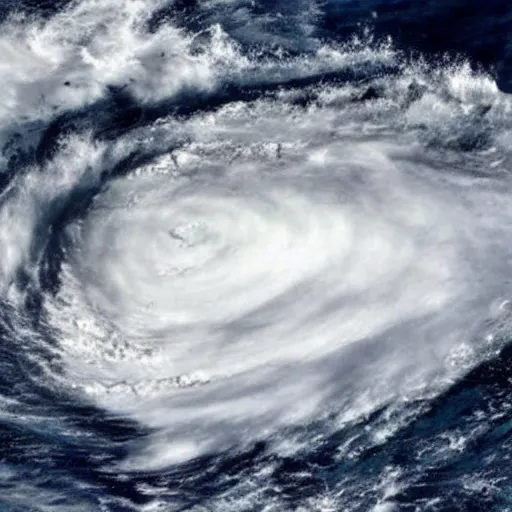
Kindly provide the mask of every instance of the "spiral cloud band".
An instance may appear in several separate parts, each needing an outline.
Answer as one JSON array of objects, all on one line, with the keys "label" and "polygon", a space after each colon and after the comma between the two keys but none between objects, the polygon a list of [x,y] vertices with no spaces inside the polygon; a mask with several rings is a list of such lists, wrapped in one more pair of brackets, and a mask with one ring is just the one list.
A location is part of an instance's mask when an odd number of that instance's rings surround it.
[{"label": "spiral cloud band", "polygon": [[[5,100],[0,106],[0,346],[7,362],[2,368],[0,412],[18,436],[18,426],[28,429],[27,454],[38,434],[44,466],[52,453],[58,490],[41,499],[45,474],[31,495],[58,511],[61,489],[90,489],[91,483],[112,492],[113,510],[369,510],[391,500],[394,479],[408,471],[407,484],[427,473],[424,466],[464,452],[453,433],[426,448],[412,439],[427,437],[441,422],[420,423],[429,407],[453,390],[467,373],[500,355],[509,331],[512,226],[510,148],[512,139],[511,98],[499,91],[493,78],[456,58],[427,63],[396,50],[391,40],[376,41],[366,29],[343,42],[316,37],[317,2],[278,3],[295,24],[292,37],[283,24],[283,15],[262,15],[253,1],[174,2],[84,0],[71,3],[46,19],[35,20],[15,13],[1,25],[0,48],[7,64],[0,63]],[[300,509],[289,504],[290,496],[302,496],[302,479],[314,477],[323,485],[329,465],[333,506]],[[415,420],[422,430],[416,438],[409,430],[410,454],[367,459]],[[189,499],[183,489],[215,474],[216,490]],[[222,464],[247,457],[247,465],[231,482]],[[277,482],[273,467],[282,463],[294,484]],[[98,510],[97,488],[84,498],[83,510]],[[61,470],[70,452],[74,470]],[[399,467],[406,456],[417,457],[406,469]],[[317,448],[328,445],[325,467]],[[360,470],[357,486],[345,482]]]}]

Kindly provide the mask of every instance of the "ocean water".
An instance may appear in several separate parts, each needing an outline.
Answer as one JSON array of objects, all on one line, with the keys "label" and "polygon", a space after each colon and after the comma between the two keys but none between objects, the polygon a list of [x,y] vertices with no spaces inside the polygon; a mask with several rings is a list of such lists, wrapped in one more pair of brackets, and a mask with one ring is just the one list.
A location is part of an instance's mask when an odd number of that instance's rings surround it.
[{"label": "ocean water", "polygon": [[512,40],[512,8],[506,1],[307,0],[82,0],[66,1],[4,0],[0,5],[0,506],[1,512],[47,511],[154,512],[283,512],[512,511]]}]

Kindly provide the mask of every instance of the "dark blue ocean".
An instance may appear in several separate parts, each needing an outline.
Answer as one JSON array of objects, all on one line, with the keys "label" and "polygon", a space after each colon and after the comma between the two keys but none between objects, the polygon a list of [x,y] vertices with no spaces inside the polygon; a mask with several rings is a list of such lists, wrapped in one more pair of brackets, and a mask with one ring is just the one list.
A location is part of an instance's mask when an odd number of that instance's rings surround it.
[{"label": "dark blue ocean", "polygon": [[512,4],[499,0],[273,0],[1,0],[0,17],[0,511],[11,512],[367,512],[507,512],[512,505]]}]

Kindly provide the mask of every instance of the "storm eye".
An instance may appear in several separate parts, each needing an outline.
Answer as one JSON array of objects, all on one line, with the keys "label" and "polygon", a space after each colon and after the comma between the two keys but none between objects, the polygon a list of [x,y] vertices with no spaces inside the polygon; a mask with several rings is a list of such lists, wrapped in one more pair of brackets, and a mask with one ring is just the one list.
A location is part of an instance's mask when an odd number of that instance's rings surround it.
[{"label": "storm eye", "polygon": [[185,246],[192,246],[203,243],[207,240],[209,234],[206,226],[202,223],[198,221],[187,223],[178,226],[168,231],[170,237]]}]

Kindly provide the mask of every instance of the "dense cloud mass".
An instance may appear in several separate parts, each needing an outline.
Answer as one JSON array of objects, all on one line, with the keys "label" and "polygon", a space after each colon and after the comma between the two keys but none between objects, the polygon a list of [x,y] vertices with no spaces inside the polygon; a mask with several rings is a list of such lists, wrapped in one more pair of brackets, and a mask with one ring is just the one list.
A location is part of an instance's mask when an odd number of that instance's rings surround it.
[{"label": "dense cloud mass", "polygon": [[7,11],[0,34],[3,100],[0,104],[0,354],[0,441],[1,506],[6,510],[205,511],[446,510],[454,506],[501,510],[508,497],[502,483],[508,447],[508,341],[512,220],[510,162],[512,101],[502,86],[505,74],[478,66],[465,57],[405,50],[408,41],[402,25],[396,41],[380,34],[392,26],[392,12],[376,5],[363,27],[339,21],[354,3],[210,1],[199,3],[156,0],[85,0]]}]

